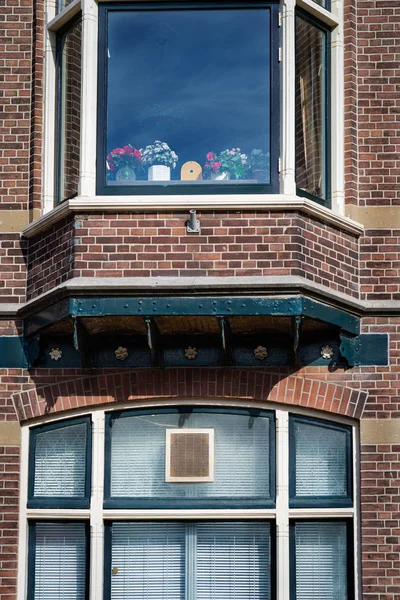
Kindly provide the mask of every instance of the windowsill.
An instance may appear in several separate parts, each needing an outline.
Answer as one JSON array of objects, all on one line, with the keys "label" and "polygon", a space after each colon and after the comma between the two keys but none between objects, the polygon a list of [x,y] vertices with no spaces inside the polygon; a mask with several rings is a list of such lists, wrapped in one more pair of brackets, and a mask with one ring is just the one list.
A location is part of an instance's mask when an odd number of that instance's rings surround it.
[{"label": "windowsill", "polygon": [[212,195],[173,196],[160,195],[156,196],[100,196],[88,197],[78,196],[60,204],[23,229],[21,235],[27,238],[31,238],[46,230],[60,220],[73,213],[80,212],[154,212],[186,211],[193,209],[208,211],[224,211],[228,210],[241,211],[255,210],[264,211],[298,211],[357,236],[361,235],[364,230],[363,225],[303,197],[277,194],[246,194]]}]

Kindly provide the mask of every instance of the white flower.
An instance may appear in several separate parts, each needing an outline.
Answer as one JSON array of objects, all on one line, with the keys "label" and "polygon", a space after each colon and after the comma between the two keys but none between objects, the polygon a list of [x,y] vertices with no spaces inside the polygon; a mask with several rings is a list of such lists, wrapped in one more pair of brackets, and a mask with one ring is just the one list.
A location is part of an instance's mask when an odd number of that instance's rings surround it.
[{"label": "white flower", "polygon": [[49,351],[49,356],[52,360],[57,361],[61,359],[63,354],[61,349],[59,348],[52,348],[50,352]]}]

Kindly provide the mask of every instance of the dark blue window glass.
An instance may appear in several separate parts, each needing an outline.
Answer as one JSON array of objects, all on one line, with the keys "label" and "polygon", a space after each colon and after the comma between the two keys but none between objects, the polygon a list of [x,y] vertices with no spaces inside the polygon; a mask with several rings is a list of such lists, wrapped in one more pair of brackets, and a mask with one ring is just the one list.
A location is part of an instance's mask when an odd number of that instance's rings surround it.
[{"label": "dark blue window glass", "polygon": [[165,9],[161,7],[155,10],[143,9],[110,8],[105,11],[103,59],[106,79],[102,78],[104,97],[105,130],[102,120],[100,169],[103,187],[115,193],[123,187],[173,184],[178,188],[182,183],[197,186],[199,193],[208,184],[271,184],[271,9],[267,7],[231,8]]}]

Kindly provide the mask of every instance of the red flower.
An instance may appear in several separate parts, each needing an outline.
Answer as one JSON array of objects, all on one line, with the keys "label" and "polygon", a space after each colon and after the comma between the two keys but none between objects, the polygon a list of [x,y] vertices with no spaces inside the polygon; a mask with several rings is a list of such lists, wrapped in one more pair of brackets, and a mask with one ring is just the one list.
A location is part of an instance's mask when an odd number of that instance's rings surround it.
[{"label": "red flower", "polygon": [[112,153],[119,155],[124,155],[125,153],[124,149],[122,148],[117,148],[113,150]]},{"label": "red flower", "polygon": [[206,156],[206,157],[208,161],[212,161],[213,159],[213,152],[208,152]]},{"label": "red flower", "polygon": [[129,145],[125,146],[124,145],[123,149],[127,155],[132,156],[134,151],[133,147]]},{"label": "red flower", "polygon": [[133,152],[134,156],[139,160],[141,159],[142,154],[140,150],[134,149]]}]

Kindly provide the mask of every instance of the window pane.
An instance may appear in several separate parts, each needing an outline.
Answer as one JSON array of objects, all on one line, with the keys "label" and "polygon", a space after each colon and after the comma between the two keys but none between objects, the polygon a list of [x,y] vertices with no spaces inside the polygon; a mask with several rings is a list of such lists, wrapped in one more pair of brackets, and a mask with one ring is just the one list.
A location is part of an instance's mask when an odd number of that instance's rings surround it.
[{"label": "window pane", "polygon": [[35,542],[34,582],[34,600],[84,600],[86,596],[86,532],[84,523],[67,523],[44,522],[35,524]]},{"label": "window pane", "polygon": [[111,600],[158,600],[162,599],[175,600],[185,600],[185,533],[186,525],[182,523],[114,523],[112,527],[111,580]]},{"label": "window pane", "polygon": [[[215,180],[222,185],[228,181],[226,173],[236,182],[270,183],[270,10],[266,8],[250,8],[215,9],[108,10],[107,46],[105,53],[107,77],[106,101],[107,105],[106,144],[104,161],[107,186],[156,184],[171,179],[176,185],[182,181],[202,185]],[[162,164],[162,169],[148,169]],[[192,162],[181,172],[182,165]],[[174,158],[170,151],[175,152],[178,158]]]},{"label": "window pane", "polygon": [[197,543],[196,566],[197,571],[196,586],[196,600],[267,600],[271,599],[270,578],[270,527],[268,523],[260,522],[239,523],[231,522],[214,522],[197,524]]},{"label": "window pane", "polygon": [[296,184],[298,188],[312,195],[326,200],[326,120],[327,116],[326,75],[327,62],[326,53],[326,33],[297,15],[296,20]]},{"label": "window pane", "polygon": [[317,497],[348,496],[348,467],[347,463],[348,445],[348,431],[295,420],[293,424],[295,449],[295,497]]},{"label": "window pane", "polygon": [[64,34],[59,42],[59,54],[58,58],[59,72],[59,100],[58,145],[58,199],[63,200],[78,194],[80,160],[80,122],[81,68],[81,51],[82,29],[81,21],[79,21]]},{"label": "window pane", "polygon": [[142,600],[182,600],[189,598],[200,600],[270,600],[270,525],[263,522],[230,522],[116,523],[112,524],[111,575],[111,600],[137,599]]},{"label": "window pane", "polygon": [[62,427],[35,434],[35,458],[34,481],[34,496],[55,497],[66,497],[81,498],[85,497],[86,465],[87,437],[87,423],[80,423],[75,425]]},{"label": "window pane", "polygon": [[[269,444],[270,430],[270,418],[256,417],[240,414],[227,414],[194,412],[185,414],[179,413],[130,416],[113,420],[110,430],[111,440],[111,497],[120,497],[205,498],[210,497],[257,497],[268,498],[270,494]],[[179,427],[183,428],[214,428],[214,450],[215,466],[214,482],[200,483],[166,483],[166,476],[166,429]]]},{"label": "window pane", "polygon": [[346,539],[346,524],[341,522],[312,523],[298,522],[295,526],[295,558],[296,580],[296,600],[347,600],[347,562]]}]

